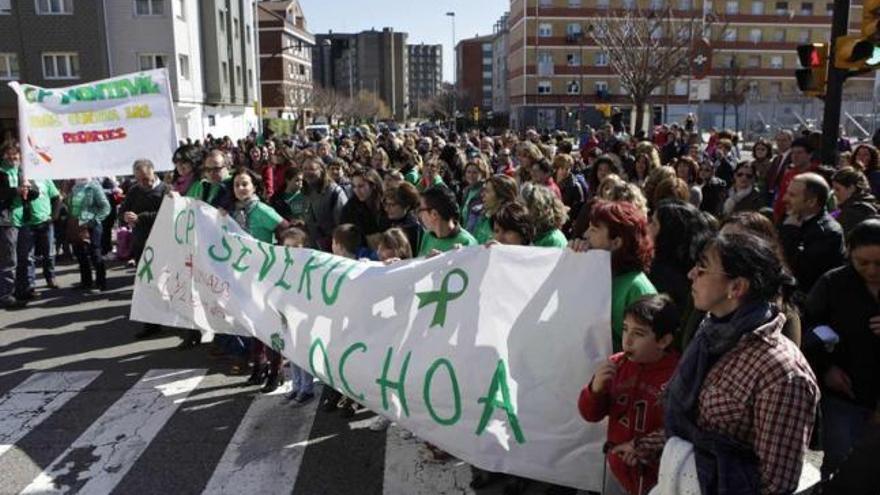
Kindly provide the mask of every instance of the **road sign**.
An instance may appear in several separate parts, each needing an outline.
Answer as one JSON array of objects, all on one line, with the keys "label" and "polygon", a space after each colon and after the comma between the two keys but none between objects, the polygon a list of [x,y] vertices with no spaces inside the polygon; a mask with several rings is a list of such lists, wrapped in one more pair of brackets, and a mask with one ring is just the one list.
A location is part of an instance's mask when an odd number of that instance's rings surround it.
[{"label": "road sign", "polygon": [[689,101],[709,101],[711,94],[711,81],[708,79],[702,79],[700,80],[695,80],[691,81],[690,88]]},{"label": "road sign", "polygon": [[694,41],[691,53],[691,74],[693,79],[701,80],[707,77],[711,68],[712,54],[712,50],[707,38],[701,38]]}]

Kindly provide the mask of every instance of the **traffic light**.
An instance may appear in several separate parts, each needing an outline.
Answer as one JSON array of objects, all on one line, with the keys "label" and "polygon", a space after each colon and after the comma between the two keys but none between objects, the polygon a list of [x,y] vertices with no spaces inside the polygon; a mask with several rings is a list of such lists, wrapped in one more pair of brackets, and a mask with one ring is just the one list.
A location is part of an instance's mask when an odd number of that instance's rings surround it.
[{"label": "traffic light", "polygon": [[828,70],[828,54],[829,48],[827,43],[813,43],[805,45],[798,45],[797,51],[800,64],[802,68],[795,71],[798,88],[805,94],[809,96],[824,96],[826,90]]},{"label": "traffic light", "polygon": [[835,39],[834,66],[840,69],[861,70],[877,68],[880,64],[880,24],[880,0],[863,0],[862,10],[861,35],[842,36]]}]

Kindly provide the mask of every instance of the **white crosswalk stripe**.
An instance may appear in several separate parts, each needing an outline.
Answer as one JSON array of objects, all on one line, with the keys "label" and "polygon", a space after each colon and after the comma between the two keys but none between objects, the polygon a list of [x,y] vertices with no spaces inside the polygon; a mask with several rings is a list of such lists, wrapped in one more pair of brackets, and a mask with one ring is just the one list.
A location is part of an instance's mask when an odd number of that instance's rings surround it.
[{"label": "white crosswalk stripe", "polygon": [[33,430],[46,419],[61,408],[100,375],[101,371],[67,371],[65,372],[45,372],[35,373],[18,386],[0,398],[0,456],[7,452],[22,438]]},{"label": "white crosswalk stripe", "polygon": [[116,485],[126,474],[169,418],[173,415],[184,398],[197,387],[207,370],[150,370],[94,423],[62,454],[22,492],[27,494],[62,493],[72,492],[89,493],[110,493]]},{"label": "white crosswalk stripe", "polygon": [[207,494],[239,494],[252,492],[257,485],[263,493],[289,493],[295,484],[317,408],[317,399],[301,408],[290,408],[280,393],[256,397],[241,422],[217,466],[203,493]]},{"label": "white crosswalk stripe", "polygon": [[[322,449],[326,440],[351,432],[363,432],[373,422],[371,417],[352,419],[339,431],[326,431],[326,421],[337,422],[337,418],[329,415],[324,422],[325,432],[310,439],[318,415],[318,399],[302,408],[291,407],[283,398],[282,389],[270,395],[255,394],[235,386],[216,388],[216,376],[204,381],[207,369],[155,369],[147,372],[103,411],[95,411],[95,420],[68,446],[31,481],[37,470],[7,488],[24,494],[67,493],[114,493],[121,489],[120,482],[137,466],[141,474],[174,471],[174,465],[148,465],[142,455],[175,415],[185,415],[221,404],[235,396],[252,402],[228,421],[228,428],[236,428],[228,443],[217,443],[212,460],[200,481],[193,481],[192,491],[201,490],[203,494],[250,493],[293,493],[298,481],[306,481],[319,474],[302,471],[303,459],[310,448]],[[102,391],[96,381],[102,371],[76,371],[72,372],[38,372],[0,397],[0,457],[33,431],[42,436],[40,425],[78,395]],[[426,461],[417,438],[403,439],[398,427],[391,427],[386,434],[374,433],[377,450],[385,441],[385,456],[378,455],[378,461],[384,463],[376,479],[357,480],[371,491],[380,487],[384,494],[474,493],[468,487],[471,477],[469,466],[461,461],[438,463]],[[346,467],[324,463],[325,452],[311,460],[311,469],[315,470],[315,459],[319,459],[320,470],[333,470],[335,476],[346,477]],[[190,454],[196,462],[204,453],[196,449]],[[206,427],[205,436],[213,433]]]}]

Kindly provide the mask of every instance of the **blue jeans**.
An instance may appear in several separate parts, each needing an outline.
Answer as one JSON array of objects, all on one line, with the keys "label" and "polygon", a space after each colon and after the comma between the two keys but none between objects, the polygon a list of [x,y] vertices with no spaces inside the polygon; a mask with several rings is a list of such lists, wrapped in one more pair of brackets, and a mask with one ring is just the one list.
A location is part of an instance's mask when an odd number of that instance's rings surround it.
[{"label": "blue jeans", "polygon": [[24,295],[35,286],[35,265],[38,260],[42,268],[43,275],[47,283],[54,280],[55,259],[54,254],[54,227],[51,221],[34,226],[23,227],[19,229],[17,244],[16,294]]},{"label": "blue jeans", "polygon": [[0,300],[12,296],[15,288],[15,280],[17,257],[16,251],[17,247],[18,228],[9,226],[0,226]]},{"label": "blue jeans", "polygon": [[309,394],[313,394],[314,382],[314,377],[304,369],[291,362],[290,364],[293,377],[293,389],[296,390],[298,395]]},{"label": "blue jeans", "polygon": [[823,479],[828,479],[845,459],[851,449],[858,440],[863,437],[872,414],[872,410],[826,394],[821,400],[823,429],[822,436],[824,455],[821,471]]}]

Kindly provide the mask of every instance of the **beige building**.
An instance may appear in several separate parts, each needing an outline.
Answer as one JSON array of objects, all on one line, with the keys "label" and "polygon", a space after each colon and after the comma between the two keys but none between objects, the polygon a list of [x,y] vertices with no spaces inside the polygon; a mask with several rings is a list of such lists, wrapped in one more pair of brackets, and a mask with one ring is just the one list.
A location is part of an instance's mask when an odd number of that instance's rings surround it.
[{"label": "beige building", "polygon": [[[742,0],[668,0],[675,11],[689,17],[704,11],[716,13],[721,20],[712,34],[713,44],[712,66],[709,75],[710,99],[699,105],[688,98],[689,82],[685,77],[655,91],[650,110],[656,122],[680,119],[689,112],[699,112],[703,125],[734,127],[735,112],[746,126],[755,119],[771,124],[780,124],[785,116],[795,119],[821,116],[821,101],[803,96],[797,89],[794,73],[798,66],[796,48],[799,44],[829,41],[833,2]],[[634,9],[638,3],[644,10],[663,8],[667,3],[662,0],[510,0],[508,82],[511,110],[511,124],[516,127],[574,128],[578,118],[585,123],[594,124],[602,120],[596,105],[611,104],[627,111],[632,108],[623,87],[608,63],[608,55],[598,48],[587,32],[590,22],[616,9]],[[733,59],[738,69],[738,87],[746,93],[745,100],[735,110],[731,104],[724,112],[723,84],[730,84],[729,68]],[[847,80],[844,99],[870,101],[873,87],[873,74]],[[860,5],[853,5],[850,20],[857,30],[861,13]],[[772,123],[770,107],[778,117]]]}]

